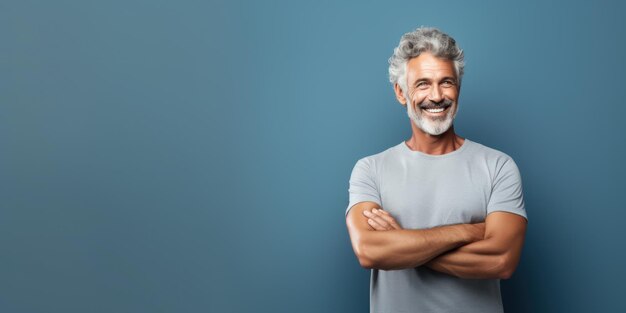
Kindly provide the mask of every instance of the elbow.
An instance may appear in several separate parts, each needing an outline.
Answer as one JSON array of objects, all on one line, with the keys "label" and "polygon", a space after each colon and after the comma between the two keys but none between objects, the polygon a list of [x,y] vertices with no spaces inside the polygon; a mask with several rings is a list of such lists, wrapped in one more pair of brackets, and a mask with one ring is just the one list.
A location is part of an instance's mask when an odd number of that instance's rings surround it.
[{"label": "elbow", "polygon": [[373,261],[364,257],[360,256],[358,258],[361,268],[362,267],[365,269],[374,269],[375,267]]},{"label": "elbow", "polygon": [[360,242],[357,246],[356,251],[355,251],[359,262],[361,267],[365,268],[366,269],[372,269],[377,268],[377,263],[375,257],[373,256],[371,247]]},{"label": "elbow", "polygon": [[499,272],[497,276],[499,278],[497,279],[505,280],[510,279],[513,274],[514,270],[503,270]]},{"label": "elbow", "polygon": [[495,274],[495,276],[499,279],[506,280],[511,278],[517,266],[517,262],[507,255],[504,255],[499,258],[498,263],[497,270]]},{"label": "elbow", "polygon": [[401,269],[399,268],[392,267],[376,261],[370,258],[364,257],[359,257],[359,262],[361,266],[365,269],[371,269],[386,270],[390,270]]}]

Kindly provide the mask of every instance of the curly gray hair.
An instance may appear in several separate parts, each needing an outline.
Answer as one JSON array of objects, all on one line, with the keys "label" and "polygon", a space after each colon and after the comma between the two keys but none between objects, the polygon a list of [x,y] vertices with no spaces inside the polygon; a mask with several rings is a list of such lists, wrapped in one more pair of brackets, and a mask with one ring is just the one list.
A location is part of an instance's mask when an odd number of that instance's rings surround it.
[{"label": "curly gray hair", "polygon": [[392,84],[398,83],[405,95],[407,94],[406,68],[407,64],[410,59],[418,56],[423,52],[429,52],[438,57],[453,61],[455,70],[457,75],[459,89],[464,71],[464,55],[462,50],[456,45],[456,41],[448,35],[435,28],[422,26],[411,32],[406,33],[401,37],[399,45],[394,49],[394,53],[389,59],[389,79]]}]

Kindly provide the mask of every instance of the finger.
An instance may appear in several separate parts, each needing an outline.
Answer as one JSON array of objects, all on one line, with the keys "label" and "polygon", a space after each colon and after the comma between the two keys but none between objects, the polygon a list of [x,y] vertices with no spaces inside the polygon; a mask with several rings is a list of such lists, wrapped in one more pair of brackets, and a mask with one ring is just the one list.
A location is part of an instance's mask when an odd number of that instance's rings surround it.
[{"label": "finger", "polygon": [[367,210],[363,211],[363,214],[370,219],[372,219],[376,224],[377,228],[374,229],[378,230],[389,230],[394,229],[394,226],[390,225],[386,220],[382,219],[380,215],[373,213],[371,213],[376,211],[376,209],[373,209],[372,212],[371,212]]},{"label": "finger", "polygon": [[368,211],[368,210],[363,211],[363,215],[367,216],[366,217],[374,219],[375,218],[381,216],[377,213],[377,209],[372,209],[372,211]]},{"label": "finger", "polygon": [[375,230],[373,231],[377,230],[368,220],[367,222],[369,230]]},{"label": "finger", "polygon": [[361,213],[368,219],[367,223],[369,227],[370,230],[378,230],[373,226],[376,226],[376,224],[373,224],[369,222],[369,218],[370,216],[372,217],[375,215],[370,212],[366,210]]},{"label": "finger", "polygon": [[370,219],[376,216],[375,214],[367,210],[366,209],[363,213],[368,220],[367,222],[367,226],[369,226],[371,230],[379,230],[381,229],[376,229],[380,227],[381,226],[377,224],[379,223],[373,222],[375,223],[370,222]]},{"label": "finger", "polygon": [[370,226],[376,230],[387,230],[382,226],[377,223],[377,222],[372,219],[368,219],[368,223]]},{"label": "finger", "polygon": [[389,229],[392,227],[390,221],[390,219],[393,220],[393,218],[389,218],[389,217],[381,213],[380,210],[374,209],[373,208],[372,212],[375,216],[378,223],[388,228]]},{"label": "finger", "polygon": [[386,221],[389,226],[394,228],[395,229],[402,229],[400,226],[392,216],[388,213],[384,211],[380,210],[372,210],[372,212],[378,216]]},{"label": "finger", "polygon": [[373,214],[373,217],[370,217],[370,219],[374,220],[377,224],[381,226],[386,230],[389,230],[394,228],[385,220],[380,217],[380,216]]}]

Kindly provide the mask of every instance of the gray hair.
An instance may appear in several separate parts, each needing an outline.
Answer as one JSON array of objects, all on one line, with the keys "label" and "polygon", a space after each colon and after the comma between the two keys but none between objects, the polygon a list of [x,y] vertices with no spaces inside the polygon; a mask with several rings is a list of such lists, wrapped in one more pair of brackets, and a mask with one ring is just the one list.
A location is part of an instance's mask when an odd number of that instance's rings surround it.
[{"label": "gray hair", "polygon": [[420,55],[423,52],[429,52],[437,57],[453,61],[458,81],[458,88],[460,88],[462,78],[464,71],[464,58],[463,51],[456,45],[456,41],[448,35],[435,28],[429,27],[420,27],[413,31],[405,34],[401,37],[399,45],[394,49],[394,53],[389,59],[389,79],[392,84],[398,83],[406,97],[407,94],[406,67],[409,60]]}]

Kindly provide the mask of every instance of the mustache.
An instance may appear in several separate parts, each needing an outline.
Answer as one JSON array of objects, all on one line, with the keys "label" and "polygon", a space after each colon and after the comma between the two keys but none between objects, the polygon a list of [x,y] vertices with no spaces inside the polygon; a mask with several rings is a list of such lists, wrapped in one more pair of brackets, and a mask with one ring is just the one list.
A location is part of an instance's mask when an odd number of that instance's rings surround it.
[{"label": "mustache", "polygon": [[441,107],[446,108],[452,105],[453,101],[449,99],[444,99],[438,103],[427,100],[422,101],[419,105],[420,109],[428,109],[443,108]]}]

